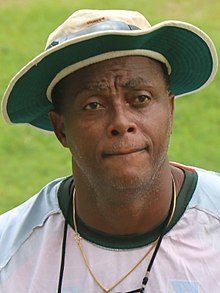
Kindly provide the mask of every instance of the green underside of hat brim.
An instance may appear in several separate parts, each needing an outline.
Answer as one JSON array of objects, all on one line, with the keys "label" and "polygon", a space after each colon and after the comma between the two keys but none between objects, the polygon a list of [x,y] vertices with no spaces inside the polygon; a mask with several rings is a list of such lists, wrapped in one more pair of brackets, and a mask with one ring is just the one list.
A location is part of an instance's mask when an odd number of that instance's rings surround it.
[{"label": "green underside of hat brim", "polygon": [[171,66],[171,90],[176,96],[181,95],[197,90],[206,83],[213,71],[213,61],[210,50],[205,41],[193,32],[177,27],[162,27],[156,31],[143,35],[106,35],[100,36],[66,46],[60,50],[56,50],[47,55],[40,61],[21,76],[15,83],[8,98],[7,109],[7,113],[12,123],[28,123],[36,127],[49,131],[53,131],[48,116],[48,112],[54,108],[45,95],[49,85],[56,75],[65,68],[73,64],[92,57],[106,53],[125,50],[150,50],[155,51],[163,55],[168,61]]}]

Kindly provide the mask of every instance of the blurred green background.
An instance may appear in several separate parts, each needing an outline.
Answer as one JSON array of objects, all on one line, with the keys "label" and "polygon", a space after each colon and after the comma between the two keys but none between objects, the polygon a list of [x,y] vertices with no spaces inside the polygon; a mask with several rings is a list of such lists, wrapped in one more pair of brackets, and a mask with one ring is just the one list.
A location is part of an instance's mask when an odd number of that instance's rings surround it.
[{"label": "blurred green background", "polygon": [[[0,94],[1,98],[11,77],[29,61],[43,50],[48,34],[52,31],[75,10],[86,8],[109,9],[120,9],[137,10],[143,13],[152,24],[169,19],[176,19],[192,23],[206,31],[213,40],[220,53],[220,1],[190,0],[181,1],[177,0],[139,0],[133,1],[117,0],[113,1],[105,0],[100,1],[88,0],[73,1],[67,0],[0,0]],[[35,193],[50,180],[70,174],[71,170],[71,162],[69,152],[60,146],[53,135],[38,131],[27,126],[11,126],[6,124],[0,116],[0,214],[21,203]],[[198,93],[181,98],[176,101],[175,123],[171,141],[169,156],[171,161],[177,161],[184,164],[193,165],[220,172],[220,158],[219,154],[220,138],[220,73],[209,87]]]}]

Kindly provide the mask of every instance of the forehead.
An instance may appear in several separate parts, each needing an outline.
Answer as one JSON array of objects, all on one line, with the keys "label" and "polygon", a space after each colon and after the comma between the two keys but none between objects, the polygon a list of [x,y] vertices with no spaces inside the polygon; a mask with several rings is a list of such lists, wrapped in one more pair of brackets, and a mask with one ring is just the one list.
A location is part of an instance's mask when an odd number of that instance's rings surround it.
[{"label": "forehead", "polygon": [[158,80],[162,80],[163,78],[162,68],[160,62],[147,57],[139,56],[126,56],[107,60],[87,66],[69,75],[61,81],[63,87],[67,88],[76,86],[79,87],[86,84],[91,84],[91,89],[93,83],[102,82],[109,83],[117,77],[117,80],[121,80],[121,82],[132,81],[137,82],[143,81],[157,84]]}]

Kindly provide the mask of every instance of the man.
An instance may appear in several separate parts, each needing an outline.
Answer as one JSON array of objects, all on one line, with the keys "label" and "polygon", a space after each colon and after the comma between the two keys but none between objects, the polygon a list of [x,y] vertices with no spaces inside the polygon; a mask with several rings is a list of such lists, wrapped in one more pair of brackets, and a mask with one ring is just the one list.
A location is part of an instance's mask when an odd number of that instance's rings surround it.
[{"label": "man", "polygon": [[73,176],[52,181],[27,202],[2,216],[0,222],[0,293],[71,292],[163,292],[220,292],[220,247],[219,243],[220,227],[220,180],[218,175],[212,172],[169,163],[167,153],[173,121],[174,97],[200,90],[211,82],[217,72],[217,56],[213,43],[205,33],[190,24],[174,21],[166,21],[151,27],[145,18],[139,13],[130,11],[109,11],[83,10],[74,13],[49,36],[46,51],[35,58],[14,77],[5,93],[3,103],[3,115],[9,123],[27,123],[40,129],[54,132],[61,144],[70,150],[72,156]]}]

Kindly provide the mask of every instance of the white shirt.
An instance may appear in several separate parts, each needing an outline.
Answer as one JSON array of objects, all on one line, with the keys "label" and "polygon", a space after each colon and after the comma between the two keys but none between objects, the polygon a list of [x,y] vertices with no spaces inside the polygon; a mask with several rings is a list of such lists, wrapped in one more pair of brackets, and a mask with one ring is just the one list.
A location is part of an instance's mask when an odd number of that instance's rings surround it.
[{"label": "white shirt", "polygon": [[[155,293],[220,293],[220,176],[213,172],[197,169],[198,180],[194,191],[185,211],[169,232],[165,235],[150,274],[146,292]],[[65,219],[58,202],[57,194],[63,179],[58,179],[48,184],[36,195],[20,206],[6,213],[0,217],[0,293],[56,293],[58,284],[64,223]],[[83,248],[90,264],[98,279],[105,287],[109,288],[131,269],[145,253],[151,244],[135,248],[119,249],[101,246],[86,239],[82,239]],[[66,254],[62,293],[96,293],[103,292],[94,281],[86,267],[79,249],[74,239],[74,230],[69,226],[67,235]],[[114,289],[110,292],[125,292],[139,288],[152,254],[152,253],[138,266],[136,270]]]}]

